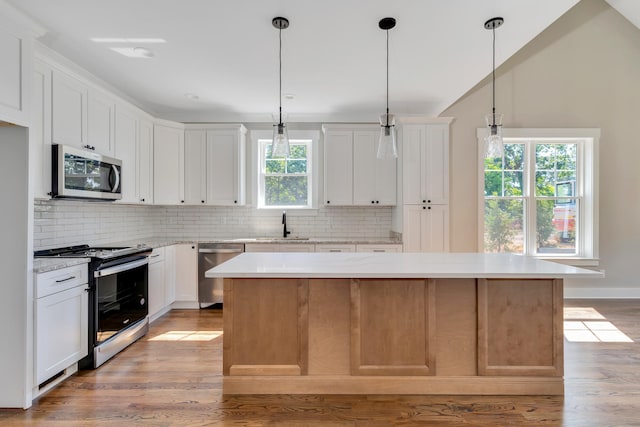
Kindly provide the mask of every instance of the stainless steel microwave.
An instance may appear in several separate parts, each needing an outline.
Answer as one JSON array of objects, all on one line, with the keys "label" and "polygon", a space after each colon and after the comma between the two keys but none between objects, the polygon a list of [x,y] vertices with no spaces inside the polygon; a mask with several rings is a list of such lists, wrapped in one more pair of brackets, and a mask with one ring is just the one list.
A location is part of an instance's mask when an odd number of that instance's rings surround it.
[{"label": "stainless steel microwave", "polygon": [[122,164],[120,160],[82,149],[60,144],[52,144],[52,197],[59,198],[73,198],[107,200],[116,200],[121,199],[121,174]]}]

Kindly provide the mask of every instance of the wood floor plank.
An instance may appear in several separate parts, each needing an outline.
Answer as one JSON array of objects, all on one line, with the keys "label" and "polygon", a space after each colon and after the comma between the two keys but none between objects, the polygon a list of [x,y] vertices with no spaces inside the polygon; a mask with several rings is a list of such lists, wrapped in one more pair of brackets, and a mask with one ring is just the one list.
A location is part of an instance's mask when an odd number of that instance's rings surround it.
[{"label": "wood floor plank", "polygon": [[640,300],[566,300],[565,307],[593,309],[630,338],[633,342],[565,342],[565,396],[453,396],[255,395],[231,396],[222,394],[222,336],[199,341],[194,333],[180,341],[158,340],[163,334],[174,339],[183,331],[222,331],[222,316],[219,310],[174,310],[152,324],[148,335],[95,371],[81,371],[37,400],[29,410],[0,410],[0,426],[218,426],[233,425],[262,426],[413,426],[417,425],[450,426],[561,426],[569,427],[614,425],[631,426],[640,424]]}]

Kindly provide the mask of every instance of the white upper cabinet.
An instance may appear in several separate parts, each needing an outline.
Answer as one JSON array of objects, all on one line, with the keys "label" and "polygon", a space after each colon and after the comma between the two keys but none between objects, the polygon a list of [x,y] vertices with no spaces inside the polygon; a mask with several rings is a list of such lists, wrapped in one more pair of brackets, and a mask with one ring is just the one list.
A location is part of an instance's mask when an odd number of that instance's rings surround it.
[{"label": "white upper cabinet", "polygon": [[29,126],[29,109],[30,101],[31,69],[33,60],[32,49],[32,37],[17,23],[8,18],[3,12],[8,6],[0,3],[0,56],[3,60],[0,60],[0,120],[24,126]]},{"label": "white upper cabinet", "polygon": [[160,124],[154,125],[153,164],[153,187],[154,203],[161,205],[179,205],[184,204],[184,130],[179,127],[180,125],[176,123],[176,127]]},{"label": "white upper cabinet", "polygon": [[32,178],[34,198],[48,198],[51,191],[51,80],[51,69],[39,61],[34,61],[31,112],[31,124],[29,130],[30,152],[30,162],[32,166],[30,172]]},{"label": "white upper cabinet", "polygon": [[81,82],[68,75],[61,71],[54,70],[52,80],[52,142],[58,144],[64,144],[79,147],[83,147],[87,145],[87,129],[86,125],[87,111],[87,101],[88,91],[86,86]]},{"label": "white upper cabinet", "polygon": [[449,200],[449,125],[444,123],[422,125],[408,124],[403,126],[403,159],[404,204],[447,204]]},{"label": "white upper cabinet", "polygon": [[396,205],[396,159],[377,159],[377,146],[379,134],[379,125],[324,125],[323,129],[325,134],[324,140],[325,154],[324,162],[325,166],[325,205],[350,205],[371,206]]},{"label": "white upper cabinet", "polygon": [[123,108],[118,107],[115,116],[115,156],[122,161],[121,180],[122,198],[119,202],[132,203],[136,203],[138,200],[136,193],[137,167],[137,155],[136,151],[137,135],[137,118],[131,113]]},{"label": "white upper cabinet", "polygon": [[115,102],[107,95],[95,90],[89,89],[88,93],[87,110],[87,145],[98,153],[111,156],[115,155],[114,142],[114,132]]},{"label": "white upper cabinet", "polygon": [[379,136],[379,130],[373,131],[353,131],[354,152],[353,157],[353,205],[396,205],[396,159],[377,159],[377,148]]},{"label": "white upper cabinet", "polygon": [[206,168],[207,164],[206,147],[207,133],[203,130],[185,130],[185,204],[204,204],[207,202],[206,186]]},{"label": "white upper cabinet", "polygon": [[185,204],[236,206],[245,204],[246,195],[246,128],[241,124],[219,125],[212,124],[186,128],[185,136]]},{"label": "white upper cabinet", "polygon": [[246,182],[245,174],[246,152],[246,128],[241,125],[236,125],[230,128],[218,128],[206,131],[206,148],[207,154],[206,171],[207,203],[211,205],[222,205],[233,206],[245,204]]},{"label": "white upper cabinet", "polygon": [[153,195],[153,163],[154,159],[153,154],[153,136],[154,128],[151,120],[141,118],[138,123],[137,156],[137,190],[136,195],[139,203],[144,204],[151,204],[154,202]]}]

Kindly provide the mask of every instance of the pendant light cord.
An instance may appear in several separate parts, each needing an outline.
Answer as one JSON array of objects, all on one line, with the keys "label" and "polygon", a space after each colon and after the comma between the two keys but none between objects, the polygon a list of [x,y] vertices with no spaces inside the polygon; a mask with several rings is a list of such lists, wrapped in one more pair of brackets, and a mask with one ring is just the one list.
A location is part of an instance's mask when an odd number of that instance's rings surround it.
[{"label": "pendant light cord", "polygon": [[495,24],[492,29],[493,39],[493,59],[492,66],[493,64],[492,79],[492,83],[493,87],[492,90],[493,94],[492,105],[492,119],[493,123],[491,124],[495,125],[495,110],[496,112],[495,105]]},{"label": "pendant light cord", "polygon": [[282,125],[282,39],[281,35],[282,31],[282,28],[279,28],[279,125]]},{"label": "pendant light cord", "polygon": [[386,126],[389,127],[389,30],[386,30]]}]

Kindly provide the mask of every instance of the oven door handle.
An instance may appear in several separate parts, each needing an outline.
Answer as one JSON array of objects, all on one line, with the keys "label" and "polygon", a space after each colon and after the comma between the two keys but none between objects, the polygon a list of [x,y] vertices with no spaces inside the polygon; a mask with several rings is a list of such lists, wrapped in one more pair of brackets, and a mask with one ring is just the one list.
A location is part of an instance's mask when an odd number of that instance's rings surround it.
[{"label": "oven door handle", "polygon": [[144,265],[148,264],[148,258],[144,258],[144,259],[115,266],[101,270],[95,271],[94,274],[94,278],[97,278],[106,276],[133,269]]}]

